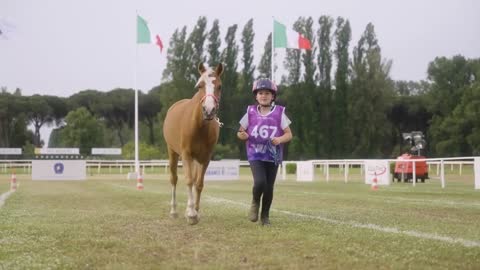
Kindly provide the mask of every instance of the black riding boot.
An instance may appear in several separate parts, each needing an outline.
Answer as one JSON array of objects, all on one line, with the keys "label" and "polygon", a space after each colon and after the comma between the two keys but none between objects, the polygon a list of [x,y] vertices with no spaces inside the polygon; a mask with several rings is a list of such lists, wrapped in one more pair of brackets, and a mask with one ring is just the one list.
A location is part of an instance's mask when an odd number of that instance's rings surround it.
[{"label": "black riding boot", "polygon": [[249,216],[249,220],[252,222],[256,222],[258,220],[259,210],[259,203],[253,200],[250,209]]},{"label": "black riding boot", "polygon": [[263,226],[267,226],[271,225],[270,221],[269,220],[269,213],[267,212],[262,211],[261,216],[261,223]]}]

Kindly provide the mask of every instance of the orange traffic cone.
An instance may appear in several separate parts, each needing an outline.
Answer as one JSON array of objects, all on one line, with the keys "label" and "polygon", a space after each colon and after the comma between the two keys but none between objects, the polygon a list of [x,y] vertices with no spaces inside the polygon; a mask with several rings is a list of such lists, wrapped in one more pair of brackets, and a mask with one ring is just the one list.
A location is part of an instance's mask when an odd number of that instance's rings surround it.
[{"label": "orange traffic cone", "polygon": [[12,191],[16,191],[17,189],[17,182],[16,175],[15,171],[13,171],[11,176],[10,189]]},{"label": "orange traffic cone", "polygon": [[371,190],[375,191],[378,190],[378,181],[376,177],[376,176],[372,179],[371,186]]},{"label": "orange traffic cone", "polygon": [[143,190],[144,188],[143,181],[143,177],[141,173],[139,173],[137,177],[137,190]]}]

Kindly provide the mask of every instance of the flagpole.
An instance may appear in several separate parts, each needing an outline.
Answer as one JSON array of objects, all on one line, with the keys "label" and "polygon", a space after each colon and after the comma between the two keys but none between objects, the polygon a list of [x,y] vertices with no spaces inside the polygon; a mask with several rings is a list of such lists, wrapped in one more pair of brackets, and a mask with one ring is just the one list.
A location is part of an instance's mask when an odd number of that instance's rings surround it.
[{"label": "flagpole", "polygon": [[275,20],[274,16],[272,16],[273,22],[272,33],[271,48],[272,46],[271,59],[271,76],[272,82],[276,83],[275,82],[274,65],[275,48],[274,47],[274,32]]},{"label": "flagpole", "polygon": [[[135,152],[135,169],[136,177],[138,180],[139,174],[140,176],[139,156],[138,135],[138,100],[137,79],[137,69],[138,49],[138,45],[136,40],[135,45],[135,51],[134,72],[134,89],[135,97],[134,105],[135,119],[134,130]],[[135,20],[137,20],[138,13],[136,10],[136,13]]]}]

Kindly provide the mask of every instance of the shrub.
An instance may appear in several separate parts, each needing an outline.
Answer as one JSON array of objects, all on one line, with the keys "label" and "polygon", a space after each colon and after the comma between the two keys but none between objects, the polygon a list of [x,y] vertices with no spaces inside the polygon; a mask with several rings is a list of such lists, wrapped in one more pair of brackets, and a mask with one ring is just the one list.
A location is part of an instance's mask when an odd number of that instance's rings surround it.
[{"label": "shrub", "polygon": [[296,164],[294,163],[289,163],[287,164],[286,165],[286,170],[287,174],[296,174]]}]

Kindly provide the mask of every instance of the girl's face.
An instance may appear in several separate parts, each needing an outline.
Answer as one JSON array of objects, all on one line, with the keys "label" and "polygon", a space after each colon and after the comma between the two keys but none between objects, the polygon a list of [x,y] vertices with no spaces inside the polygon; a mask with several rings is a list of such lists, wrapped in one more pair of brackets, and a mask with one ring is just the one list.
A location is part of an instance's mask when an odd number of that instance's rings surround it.
[{"label": "girl's face", "polygon": [[259,90],[256,95],[256,99],[259,104],[263,106],[270,106],[270,105],[273,100],[273,95],[271,91],[267,90]]}]

